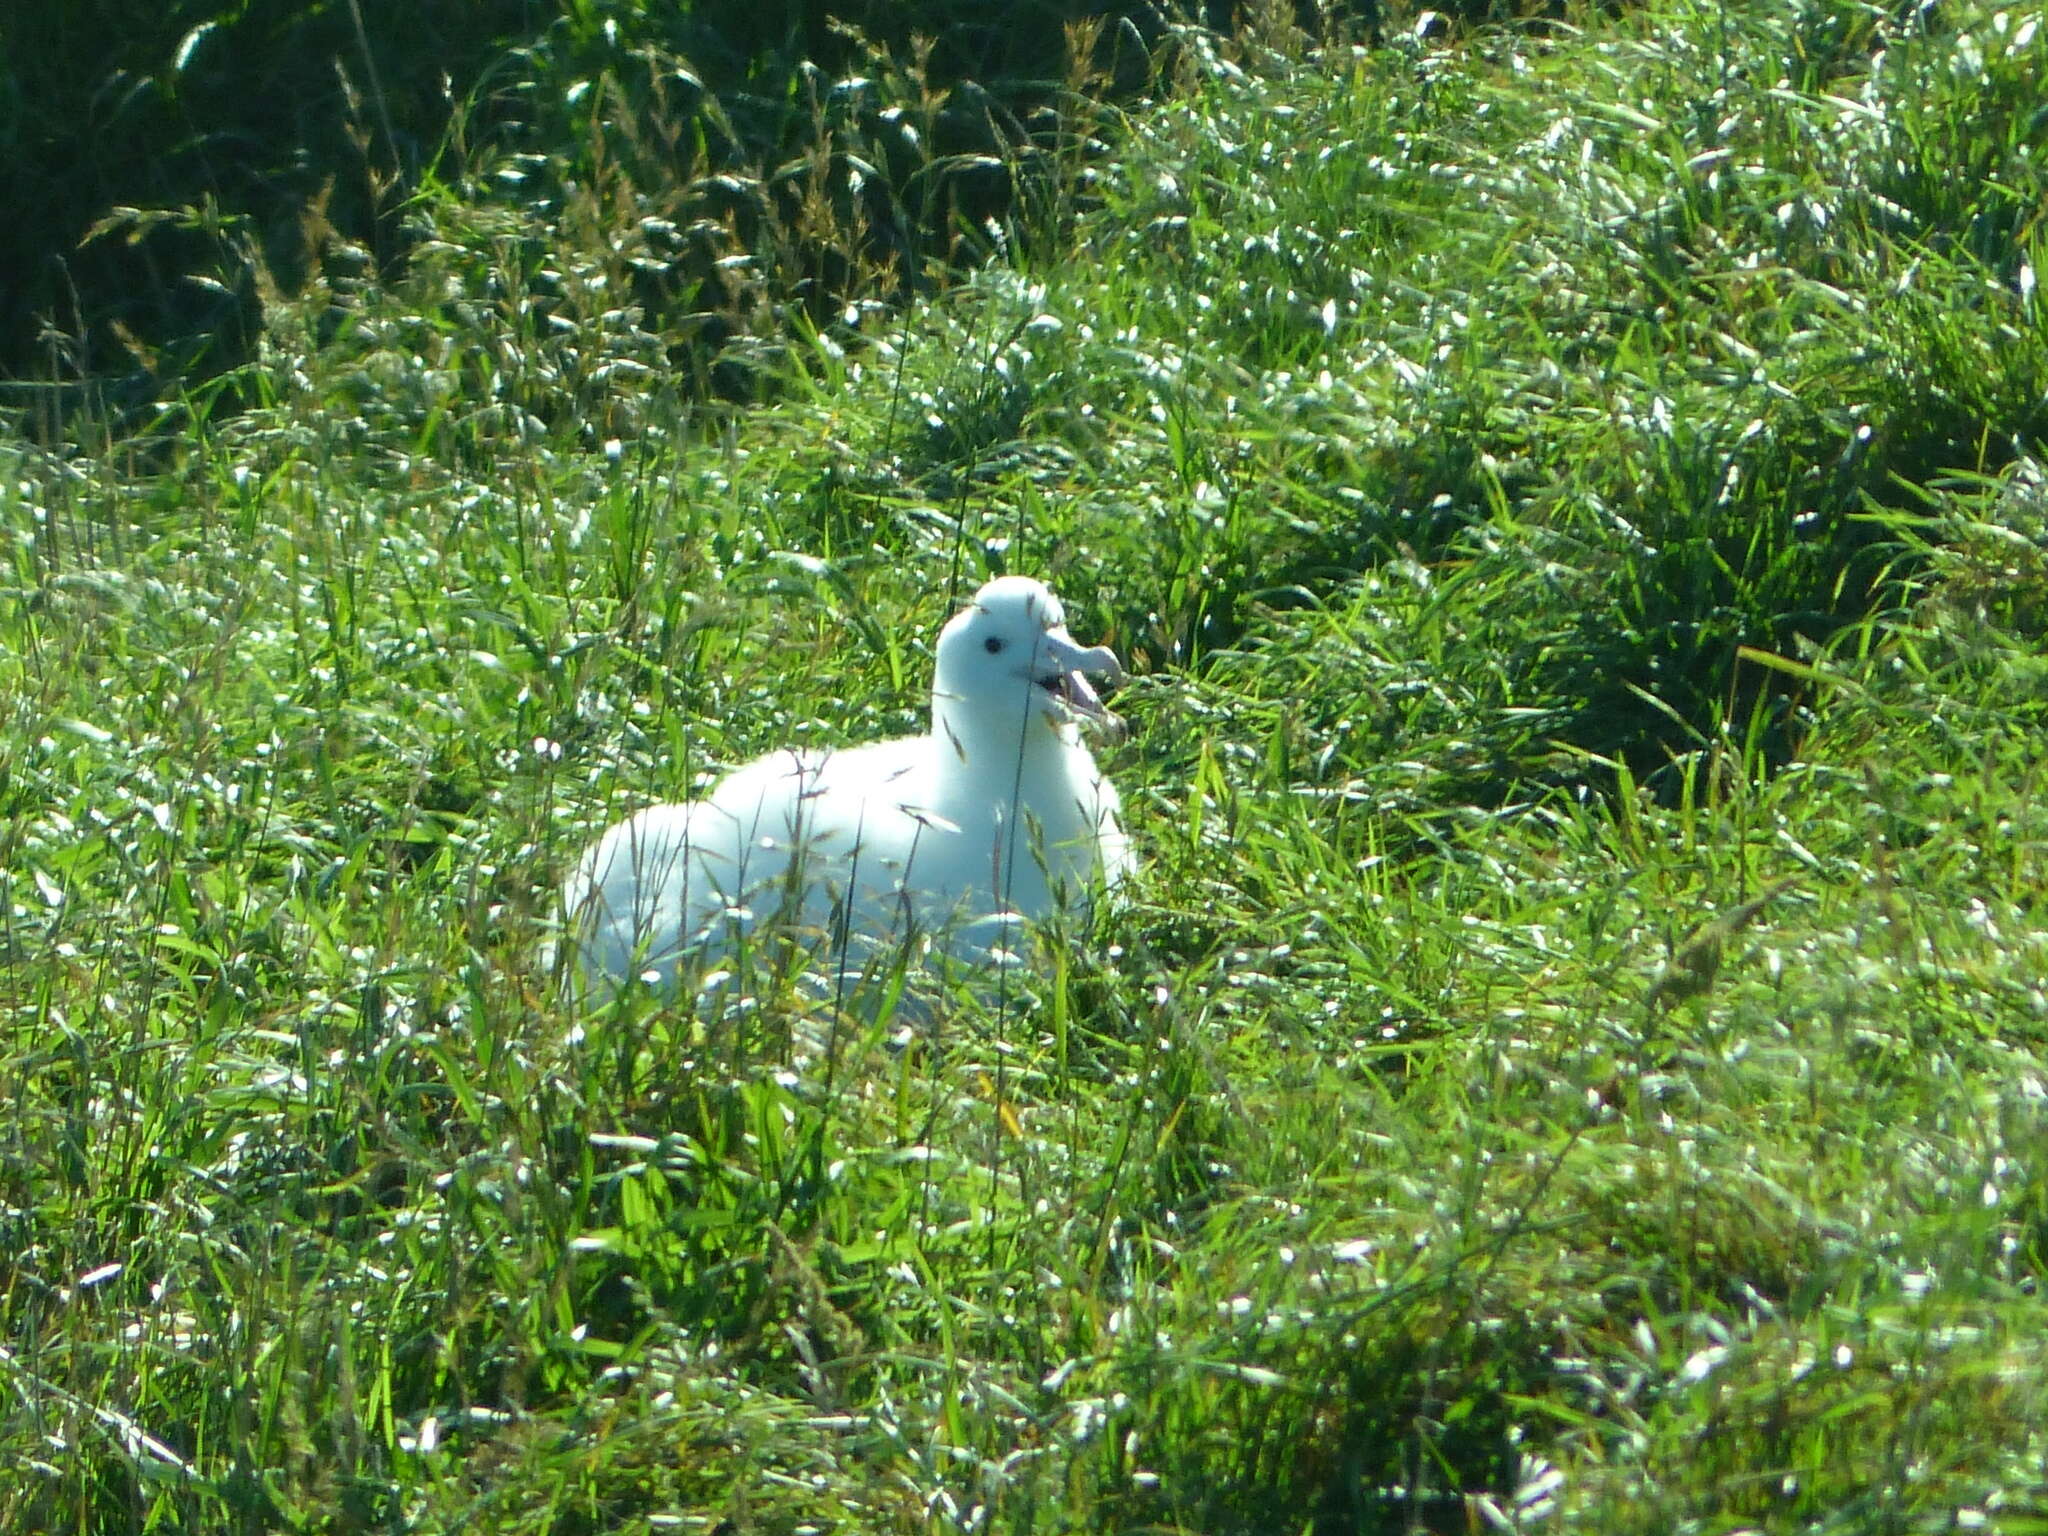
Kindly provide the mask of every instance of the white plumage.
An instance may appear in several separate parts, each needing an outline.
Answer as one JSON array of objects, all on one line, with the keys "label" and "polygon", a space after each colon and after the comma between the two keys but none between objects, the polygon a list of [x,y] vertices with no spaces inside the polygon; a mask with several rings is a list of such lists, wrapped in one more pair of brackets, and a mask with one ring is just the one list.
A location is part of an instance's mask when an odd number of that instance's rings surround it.
[{"label": "white plumage", "polygon": [[1035,579],[1008,576],[987,583],[938,637],[930,734],[831,751],[777,750],[732,772],[701,801],[651,806],[607,831],[583,856],[563,891],[579,976],[606,991],[636,975],[672,986],[680,963],[729,954],[735,942],[771,921],[806,945],[818,962],[857,969],[895,944],[933,939],[955,958],[977,961],[1021,943],[1020,921],[1083,908],[1092,891],[1120,880],[1133,862],[1118,819],[1119,797],[1078,735],[1082,718],[1117,730],[1086,677],[1122,675],[1108,647],[1080,648],[1067,633],[1059,599]]}]

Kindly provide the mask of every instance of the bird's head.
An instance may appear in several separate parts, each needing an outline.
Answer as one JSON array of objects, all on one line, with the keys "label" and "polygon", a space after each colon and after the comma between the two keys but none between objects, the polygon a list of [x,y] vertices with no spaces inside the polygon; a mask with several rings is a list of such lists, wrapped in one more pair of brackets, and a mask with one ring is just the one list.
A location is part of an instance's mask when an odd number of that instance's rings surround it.
[{"label": "bird's head", "polygon": [[934,728],[943,737],[950,730],[956,741],[1023,736],[1026,747],[1046,734],[1065,742],[1069,728],[1086,722],[1112,740],[1121,739],[1123,723],[1107,711],[1089,679],[1096,676],[1112,683],[1123,678],[1123,668],[1109,647],[1081,648],[1066,631],[1063,606],[1045,585],[1027,577],[1007,576],[987,582],[939,634],[934,691]]}]

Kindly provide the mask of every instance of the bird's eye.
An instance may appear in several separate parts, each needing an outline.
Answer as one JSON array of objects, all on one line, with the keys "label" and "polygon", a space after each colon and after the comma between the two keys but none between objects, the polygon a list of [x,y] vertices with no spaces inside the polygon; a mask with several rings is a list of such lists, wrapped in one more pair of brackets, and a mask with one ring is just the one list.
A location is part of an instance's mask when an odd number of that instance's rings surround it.
[{"label": "bird's eye", "polygon": [[990,654],[999,654],[1004,648],[1005,642],[1001,637],[991,636],[984,640],[984,648]]}]

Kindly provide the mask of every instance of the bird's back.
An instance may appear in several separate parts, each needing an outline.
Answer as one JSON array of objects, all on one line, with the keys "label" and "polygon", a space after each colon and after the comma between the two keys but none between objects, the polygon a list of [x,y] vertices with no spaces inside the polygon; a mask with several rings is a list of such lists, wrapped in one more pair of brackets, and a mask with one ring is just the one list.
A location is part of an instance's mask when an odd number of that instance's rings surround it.
[{"label": "bird's back", "polygon": [[566,908],[581,937],[581,963],[586,973],[619,981],[642,972],[670,985],[682,956],[722,954],[770,918],[822,956],[846,949],[864,956],[919,935],[961,935],[956,952],[987,948],[992,913],[1019,913],[1035,920],[1083,902],[1098,880],[1113,884],[1131,867],[1115,792],[1084,747],[1070,743],[989,784],[944,771],[941,742],[918,736],[821,753],[778,751],[733,771],[702,801],[652,806],[611,829],[587,854],[565,890]]}]

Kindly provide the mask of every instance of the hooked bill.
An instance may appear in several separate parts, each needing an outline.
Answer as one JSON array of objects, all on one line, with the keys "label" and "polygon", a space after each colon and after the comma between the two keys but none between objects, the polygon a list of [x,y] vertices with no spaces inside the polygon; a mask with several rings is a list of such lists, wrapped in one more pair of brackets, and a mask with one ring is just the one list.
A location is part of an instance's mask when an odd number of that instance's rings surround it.
[{"label": "hooked bill", "polygon": [[1125,675],[1116,655],[1107,645],[1084,649],[1076,645],[1061,627],[1046,631],[1044,650],[1058,669],[1035,678],[1036,683],[1060,703],[1068,720],[1089,725],[1111,745],[1121,743],[1128,734],[1125,722],[1106,708],[1086,675],[1091,672],[1103,675],[1109,685],[1121,681]]}]

